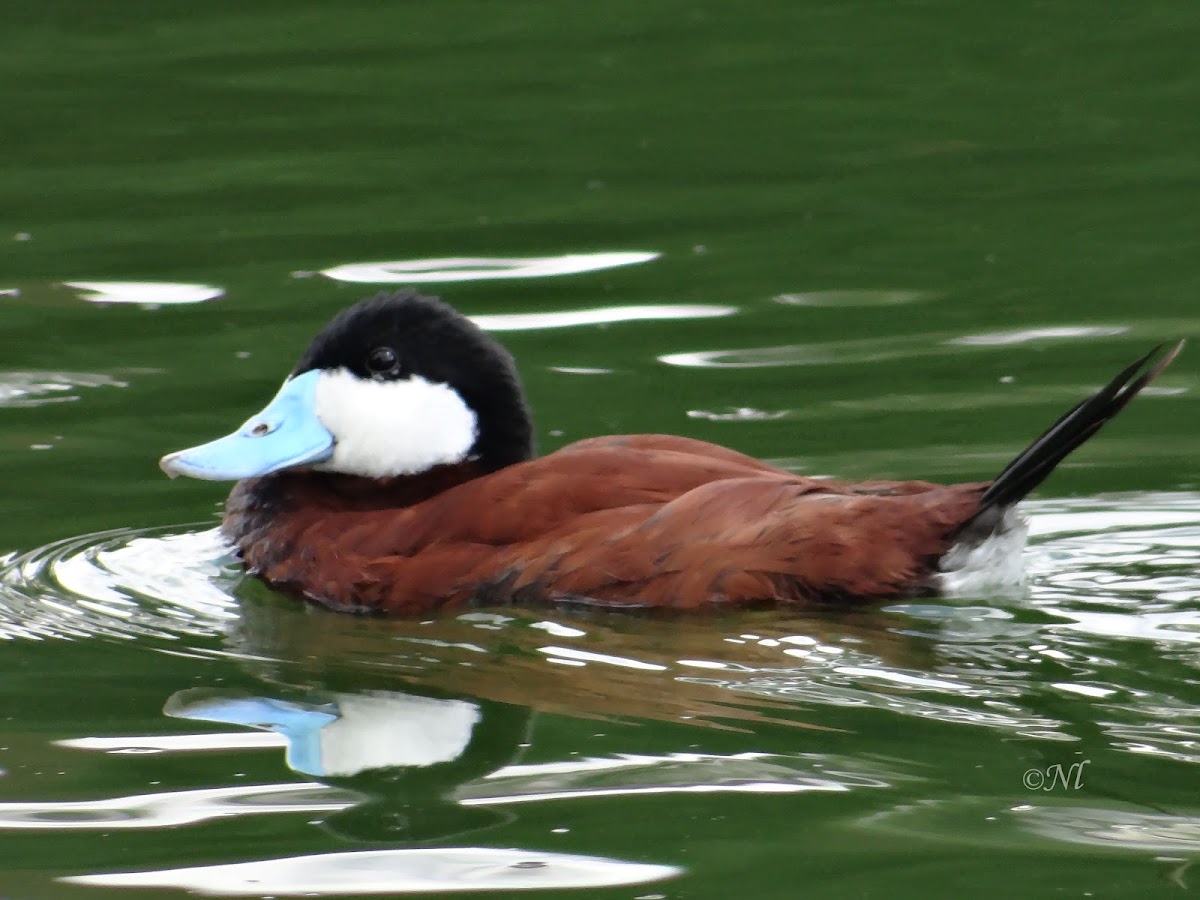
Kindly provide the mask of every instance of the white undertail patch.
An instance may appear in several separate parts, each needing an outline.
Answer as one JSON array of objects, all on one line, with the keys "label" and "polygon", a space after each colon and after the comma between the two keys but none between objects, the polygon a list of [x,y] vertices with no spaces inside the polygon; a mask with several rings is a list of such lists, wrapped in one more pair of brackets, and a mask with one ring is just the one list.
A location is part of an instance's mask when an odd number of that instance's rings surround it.
[{"label": "white undertail patch", "polygon": [[477,438],[477,416],[454,389],[445,384],[433,383],[418,376],[392,381],[377,381],[361,378],[346,369],[321,371],[315,395],[317,417],[336,439],[331,458],[313,467],[325,471],[375,478],[417,474],[439,465],[465,461]]},{"label": "white undertail patch", "polygon": [[937,578],[939,589],[943,594],[953,596],[980,596],[999,592],[1008,594],[1022,590],[1026,583],[1026,572],[1023,553],[1028,537],[1028,521],[1014,508],[1008,508],[990,535],[983,540],[965,541],[955,545],[942,557]]}]

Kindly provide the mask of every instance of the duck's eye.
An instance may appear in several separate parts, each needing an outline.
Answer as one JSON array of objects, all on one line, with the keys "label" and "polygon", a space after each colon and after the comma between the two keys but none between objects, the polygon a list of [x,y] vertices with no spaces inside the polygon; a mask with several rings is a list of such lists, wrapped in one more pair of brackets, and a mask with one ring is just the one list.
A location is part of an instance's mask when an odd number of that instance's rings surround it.
[{"label": "duck's eye", "polygon": [[393,348],[385,346],[380,346],[371,350],[366,359],[366,365],[367,369],[373,377],[384,377],[395,374],[399,368],[399,356]]}]

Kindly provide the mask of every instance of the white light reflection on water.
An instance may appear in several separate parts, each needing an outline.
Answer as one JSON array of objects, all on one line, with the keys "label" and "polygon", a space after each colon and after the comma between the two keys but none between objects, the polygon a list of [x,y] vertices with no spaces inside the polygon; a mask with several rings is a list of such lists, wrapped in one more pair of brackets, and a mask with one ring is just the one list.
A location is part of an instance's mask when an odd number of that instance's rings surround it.
[{"label": "white light reflection on water", "polygon": [[820,754],[787,755],[758,752],[732,754],[674,753],[661,756],[632,754],[540,764],[505,766],[485,778],[462,786],[455,795],[462,805],[514,804],[554,800],[654,794],[700,793],[785,794],[821,792],[842,793],[865,788],[886,788],[898,782],[917,779],[874,761]]},{"label": "white light reflection on water", "polygon": [[650,663],[638,660],[574,648],[557,646],[538,647],[538,651],[550,657],[554,658],[571,660],[585,663],[592,662],[626,668],[648,671],[666,671],[668,667],[657,663]]},{"label": "white light reflection on water", "polygon": [[928,352],[937,339],[927,334],[909,336],[855,339],[739,349],[685,352],[662,355],[658,359],[665,364],[684,367],[721,368],[749,368],[863,363],[905,358]]},{"label": "white light reflection on water", "polygon": [[1035,586],[1033,597],[1040,608],[1062,618],[1061,627],[1098,636],[1185,643],[1200,643],[1200,494],[1181,493],[1128,495],[1089,501],[1045,501],[1038,505],[1039,514],[1030,520],[1034,546],[1026,564]]},{"label": "white light reflection on water", "polygon": [[835,290],[813,291],[783,294],[772,298],[775,302],[785,305],[825,308],[841,308],[891,306],[906,304],[928,299],[935,295],[928,291],[891,289],[885,290],[848,290]]},{"label": "white light reflection on water", "polygon": [[1130,328],[1123,326],[1059,326],[984,333],[964,336],[950,340],[950,344],[973,346],[1005,346],[1036,341],[1075,339],[1080,338],[1117,336],[1128,332]]},{"label": "white light reflection on water", "polygon": [[287,745],[287,739],[283,735],[270,732],[234,732],[222,733],[88,737],[63,739],[53,742],[58,746],[117,754],[197,752],[282,748]]},{"label": "white light reflection on water", "polygon": [[721,411],[699,410],[689,410],[687,414],[688,418],[712,421],[727,422],[771,421],[787,418],[792,414],[789,410],[766,411],[750,407],[738,407]]},{"label": "white light reflection on water", "polygon": [[658,360],[669,365],[708,368],[748,368],[872,363],[969,352],[963,348],[983,350],[1032,341],[1067,340],[1110,337],[1124,334],[1131,329],[1124,327],[1058,326],[1027,330],[962,336],[947,332],[838,340],[760,347],[683,352],[660,356]]},{"label": "white light reflection on water", "polygon": [[224,288],[209,285],[182,283],[148,282],[71,281],[63,285],[81,291],[80,299],[99,304],[133,304],[151,308],[164,305],[181,305],[199,303],[219,298],[225,294]]},{"label": "white light reflection on water", "polygon": [[1016,819],[1021,826],[1038,836],[1066,842],[1113,849],[1125,849],[1194,855],[1200,852],[1200,817],[1193,816],[1135,811],[1130,809],[1056,805],[1052,806],[1031,806],[1016,811]]},{"label": "white light reflection on water", "polygon": [[[1035,847],[1045,850],[1047,840],[1097,850],[1147,852],[1186,858],[1200,853],[1200,817],[1184,812],[1177,814],[1147,811],[1115,801],[1093,806],[1063,802],[1026,802],[1032,797],[1015,795],[1007,798],[968,797],[954,800],[931,800],[900,806],[863,817],[857,824],[864,830],[920,837],[942,843],[949,841],[1016,848]],[[994,824],[982,833],[977,824],[983,820]],[[1040,801],[1044,798],[1035,791],[1031,796]]]},{"label": "white light reflection on water", "polygon": [[84,801],[26,802],[0,802],[0,829],[35,830],[103,830],[175,827],[235,816],[262,814],[292,814],[341,811],[361,801],[359,795],[315,783],[251,785],[142,794]]},{"label": "white light reflection on water", "polygon": [[404,284],[460,282],[481,280],[537,278],[577,274],[650,262],[662,256],[657,252],[594,252],[545,257],[502,258],[494,257],[459,257],[348,264],[324,270],[321,274],[331,279],[356,283],[395,283]]},{"label": "white light reflection on water", "polygon": [[648,883],[680,875],[684,870],[674,866],[631,862],[608,858],[533,850],[472,847],[375,850],[277,858],[231,864],[151,871],[84,875],[60,879],[69,883],[111,887],[156,887],[181,889],[211,895],[236,896],[260,896],[274,894],[301,894],[306,895],[524,890],[562,888],[608,887]]},{"label": "white light reflection on water", "polygon": [[34,407],[52,403],[77,401],[80,397],[79,388],[115,387],[127,387],[129,383],[107,374],[54,371],[0,371],[0,407]]},{"label": "white light reflection on water", "polygon": [[580,375],[599,375],[612,374],[614,370],[606,368],[594,367],[568,366],[549,366],[549,370],[563,374]]},{"label": "white light reflection on water", "polygon": [[638,306],[609,307],[572,311],[478,315],[469,317],[477,326],[490,331],[517,331],[550,329],[638,321],[696,319],[729,316],[738,312],[738,307],[710,305],[645,305]]},{"label": "white light reflection on water", "polygon": [[679,680],[725,688],[735,693],[800,704],[853,708],[871,708],[926,720],[973,725],[1046,740],[1069,741],[1073,738],[1062,730],[1063,722],[1032,712],[1021,705],[1025,687],[1001,672],[986,670],[974,672],[957,683],[929,678],[925,672],[898,670],[864,654],[861,666],[831,665],[828,660],[811,655],[804,660],[808,664],[794,668],[761,669],[754,673],[734,673],[729,677],[686,677]]}]

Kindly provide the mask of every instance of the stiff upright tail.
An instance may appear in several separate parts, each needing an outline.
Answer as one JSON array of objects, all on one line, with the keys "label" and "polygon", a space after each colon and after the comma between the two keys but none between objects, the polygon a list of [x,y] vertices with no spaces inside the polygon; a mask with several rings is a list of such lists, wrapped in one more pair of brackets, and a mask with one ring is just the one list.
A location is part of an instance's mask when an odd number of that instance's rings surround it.
[{"label": "stiff upright tail", "polygon": [[1040,484],[1063,459],[1090,438],[1172,362],[1184,345],[1182,339],[1152,363],[1166,345],[1160,344],[1121,372],[1105,387],[1070,410],[1015,458],[993,481],[981,498],[979,511],[962,527],[981,524],[994,519],[995,513],[1019,501]]}]

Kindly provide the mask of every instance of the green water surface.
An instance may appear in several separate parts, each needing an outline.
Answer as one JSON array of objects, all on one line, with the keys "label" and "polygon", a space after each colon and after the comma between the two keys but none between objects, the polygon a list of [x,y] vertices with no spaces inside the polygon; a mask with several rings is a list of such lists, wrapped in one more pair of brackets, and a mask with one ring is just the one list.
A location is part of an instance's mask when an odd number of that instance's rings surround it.
[{"label": "green water surface", "polygon": [[[503,330],[525,378],[544,452],[594,433],[667,431],[720,442],[803,472],[939,480],[986,479],[1063,410],[1153,345],[1200,331],[1200,6],[1171,0],[1128,5],[1064,2],[543,3],[77,2],[12,0],[0,15],[0,480],[3,490],[0,644],[0,897],[100,897],[129,890],[62,880],[368,850],[513,849],[526,856],[452,869],[451,888],[621,898],[1174,897],[1194,889],[1200,840],[1199,521],[1195,349],[1038,492],[1029,592],[842,615],[770,614],[692,624],[540,614],[426,624],[352,619],[296,608],[208,559],[185,538],[213,521],[224,486],[163,478],[158,457],[232,429],[269,398],[311,335],[339,308],[380,288],[319,275],[343,263],[645,251],[652,261],[566,276],[438,282],[427,287],[474,316],[617,309],[609,323]],[[411,714],[410,693],[476,712],[460,754],[436,763],[318,773],[299,749],[196,738],[192,749],[153,747],[153,736],[258,734],[238,724],[201,724],[203,703],[267,699],[350,724],[356,698],[376,698],[347,743],[408,747],[437,729]],[[558,888],[552,853],[674,868],[623,886]],[[95,303],[66,282],[194,284],[221,291],[207,303]],[[368,878],[353,860],[333,886],[241,887],[243,894],[361,894]],[[250,813],[231,791],[292,784],[310,792]],[[201,580],[230,603],[178,609]],[[407,855],[385,893],[415,890]],[[137,897],[179,896],[180,886],[147,888]],[[631,322],[628,307],[670,307]]]}]

